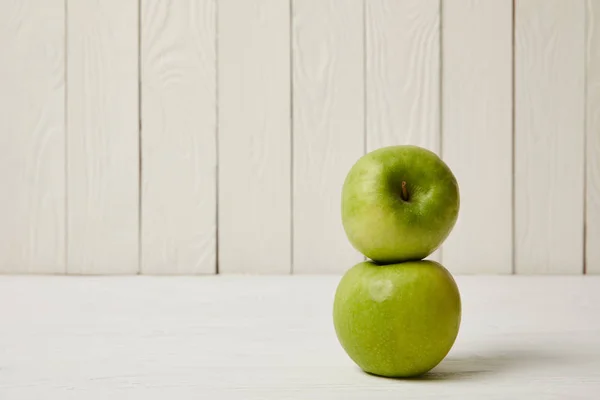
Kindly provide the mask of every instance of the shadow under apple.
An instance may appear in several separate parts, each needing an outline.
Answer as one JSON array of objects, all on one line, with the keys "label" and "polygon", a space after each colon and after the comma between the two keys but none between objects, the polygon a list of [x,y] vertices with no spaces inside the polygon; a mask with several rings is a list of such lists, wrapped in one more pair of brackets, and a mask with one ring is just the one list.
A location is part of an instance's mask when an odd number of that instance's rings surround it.
[{"label": "shadow under apple", "polygon": [[549,363],[564,363],[569,362],[569,357],[565,354],[554,353],[532,350],[527,350],[521,351],[513,350],[486,354],[481,354],[461,356],[462,355],[449,356],[433,369],[424,375],[408,378],[394,378],[384,377],[368,373],[375,377],[387,379],[395,379],[411,381],[435,381],[458,380],[471,380],[505,372],[514,372],[519,370],[531,368],[541,364],[546,365]]}]

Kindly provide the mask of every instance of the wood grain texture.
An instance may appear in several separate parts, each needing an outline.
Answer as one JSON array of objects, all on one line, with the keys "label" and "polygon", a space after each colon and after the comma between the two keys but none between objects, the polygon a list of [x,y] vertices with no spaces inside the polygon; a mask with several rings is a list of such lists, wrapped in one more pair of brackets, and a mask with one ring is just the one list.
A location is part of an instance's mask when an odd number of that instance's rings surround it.
[{"label": "wood grain texture", "polygon": [[68,2],[68,65],[67,70],[68,90],[67,101],[68,143],[68,273],[84,274],[134,273],[138,271],[138,172],[139,168],[138,127],[138,0],[79,0]]},{"label": "wood grain texture", "polygon": [[64,33],[65,17],[63,0],[32,0],[27,2],[15,1],[0,1],[0,191],[0,273],[60,273],[65,271],[65,133],[64,111],[65,91],[64,68]]},{"label": "wood grain texture", "polygon": [[461,195],[461,208],[456,226],[444,245],[443,264],[454,273],[512,273],[512,194],[513,188],[512,175],[512,0],[484,1],[444,0],[442,30],[443,43],[442,108],[443,157],[458,178]]},{"label": "wood grain texture", "polygon": [[186,274],[215,273],[216,269],[216,49],[215,0],[190,0],[171,2],[156,0],[142,0],[141,18],[142,134],[142,145],[141,272],[145,274]]},{"label": "wood grain texture", "polygon": [[291,268],[291,194],[290,79],[290,6],[288,1],[272,0],[220,0],[218,14],[218,54],[219,198],[218,217],[219,229],[219,273],[289,273]]},{"label": "wood grain texture", "polygon": [[332,325],[330,305],[339,277],[322,276],[248,277],[217,276],[212,277],[139,277],[0,277],[2,382],[0,388],[1,399],[88,400],[230,399],[251,400],[309,399],[380,400],[398,399],[503,400],[530,400],[597,399],[600,388],[600,276],[554,277],[495,276],[491,277],[456,276],[463,301],[463,317],[459,336],[448,356],[432,371],[419,379],[399,380],[380,378],[362,372],[342,350]]},{"label": "wood grain texture", "polygon": [[[367,152],[386,146],[404,144],[412,144],[422,146],[440,154],[440,0],[370,0],[365,2],[366,18],[366,139]],[[440,249],[427,258],[440,261],[441,257]]]},{"label": "wood grain texture", "polygon": [[586,176],[587,180],[586,191],[586,272],[600,274],[600,0],[587,0],[587,35],[586,58],[587,62],[586,91],[586,134],[587,166]]},{"label": "wood grain texture", "polygon": [[516,3],[515,94],[515,266],[517,273],[558,274],[581,274],[583,270],[584,161],[584,102],[585,6],[583,0],[565,2],[560,0],[521,0]]},{"label": "wood grain texture", "polygon": [[342,226],[340,210],[341,188],[346,175],[350,168],[364,153],[364,133],[363,6],[362,0],[294,0],[293,5],[293,152],[293,194],[294,198],[293,219],[293,273],[327,273],[343,271],[365,258],[349,244]]},{"label": "wood grain texture", "polygon": [[371,151],[384,146],[403,144],[416,144],[439,153],[440,133],[440,0],[374,0],[366,2],[366,46],[367,150]]}]

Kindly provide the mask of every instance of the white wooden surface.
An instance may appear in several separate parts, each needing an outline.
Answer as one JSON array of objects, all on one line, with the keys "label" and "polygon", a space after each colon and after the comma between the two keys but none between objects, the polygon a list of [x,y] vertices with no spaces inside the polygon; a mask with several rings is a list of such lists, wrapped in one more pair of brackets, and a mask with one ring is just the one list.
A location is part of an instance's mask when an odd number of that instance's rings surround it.
[{"label": "white wooden surface", "polygon": [[584,122],[585,0],[564,1],[560,0],[521,0],[516,2],[515,52],[515,268],[517,273],[561,274],[579,274],[583,273],[584,159]]},{"label": "white wooden surface", "polygon": [[[366,143],[368,152],[384,146],[403,144],[413,144],[425,147],[440,155],[440,0],[371,0],[365,2],[366,49],[365,53],[366,71],[365,79],[366,97]],[[438,249],[429,259],[439,260],[441,256]]]},{"label": "white wooden surface", "polygon": [[[464,273],[512,273],[512,196],[513,192],[512,149],[512,17],[512,0],[484,1],[444,0],[442,30],[443,43],[442,106],[443,157],[455,174],[460,186],[461,208],[456,226],[443,247],[443,264],[453,272]],[[474,243],[479,234],[485,238]]]},{"label": "white wooden surface", "polygon": [[217,276],[209,277],[0,277],[0,398],[8,400],[43,399],[197,399],[384,399],[399,398],[422,399],[597,399],[600,388],[600,277],[539,277],[519,276],[489,277],[457,276],[463,304],[462,327],[453,349],[440,365],[419,380],[397,380],[380,378],[362,373],[343,352],[334,333],[331,314],[333,296],[339,277],[331,276],[259,277]]},{"label": "white wooden surface", "polygon": [[349,244],[342,227],[340,205],[342,184],[350,168],[364,153],[364,70],[363,65],[364,9],[363,0],[293,0],[293,28],[293,226],[293,273],[341,272],[365,258]]},{"label": "white wooden surface", "polygon": [[586,216],[586,273],[600,273],[600,140],[600,0],[587,0],[587,12],[586,73],[586,138],[587,164],[586,175],[587,179]]},{"label": "white wooden surface", "polygon": [[423,146],[439,153],[440,132],[440,0],[373,0],[366,2],[366,53],[367,149],[370,151],[383,146],[409,143]]},{"label": "white wooden surface", "polygon": [[64,242],[65,222],[65,145],[64,12],[63,0],[33,0],[28,2],[0,1],[0,211],[0,272],[27,273],[54,273],[63,272],[65,268],[65,246]]},{"label": "white wooden surface", "polygon": [[141,5],[141,52],[142,95],[141,99],[142,139],[141,272],[151,274],[183,274],[214,273],[216,269],[216,47],[216,0],[192,0],[169,2],[158,0],[142,0]]},{"label": "white wooden surface", "polygon": [[600,273],[600,77],[599,0],[508,0],[486,1],[432,0],[124,0],[0,1],[0,273],[136,274],[307,273],[339,272],[361,258],[347,243],[339,217],[339,191],[350,165],[366,151],[392,144],[414,143],[441,153],[459,178],[462,206],[457,225],[443,247],[430,258],[442,259],[451,271],[469,273],[568,274]]},{"label": "white wooden surface", "polygon": [[138,272],[138,190],[139,180],[138,135],[138,45],[137,0],[107,0],[100,2],[94,0],[68,1],[67,16],[67,44],[68,52],[66,73],[68,85],[67,102],[67,218],[68,224],[67,241],[67,272],[77,274],[116,273],[130,274]]},{"label": "white wooden surface", "polygon": [[219,131],[218,148],[219,171],[218,194],[218,260],[219,272],[289,273],[291,268],[291,173],[290,8],[289,1],[271,0],[220,0],[218,6],[218,127]]}]

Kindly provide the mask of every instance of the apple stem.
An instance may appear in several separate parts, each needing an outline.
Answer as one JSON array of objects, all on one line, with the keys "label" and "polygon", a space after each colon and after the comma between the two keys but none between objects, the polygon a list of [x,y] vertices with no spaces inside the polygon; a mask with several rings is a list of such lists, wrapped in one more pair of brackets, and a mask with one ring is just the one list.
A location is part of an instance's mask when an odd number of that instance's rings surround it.
[{"label": "apple stem", "polygon": [[407,188],[407,185],[405,181],[402,181],[401,188],[401,196],[404,201],[408,201],[409,200],[409,196]]}]

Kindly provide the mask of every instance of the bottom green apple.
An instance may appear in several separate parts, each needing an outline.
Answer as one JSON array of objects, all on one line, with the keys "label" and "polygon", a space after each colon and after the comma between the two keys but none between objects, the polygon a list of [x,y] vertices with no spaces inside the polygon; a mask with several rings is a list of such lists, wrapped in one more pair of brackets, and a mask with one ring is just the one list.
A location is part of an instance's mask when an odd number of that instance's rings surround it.
[{"label": "bottom green apple", "polygon": [[461,302],[458,288],[451,274],[440,263],[424,260],[386,265],[378,265],[372,262],[362,262],[349,269],[341,279],[335,294],[333,317],[336,334],[344,350],[359,367],[371,374],[390,377],[409,377],[424,374],[441,362],[451,349],[458,334],[461,318]]}]

